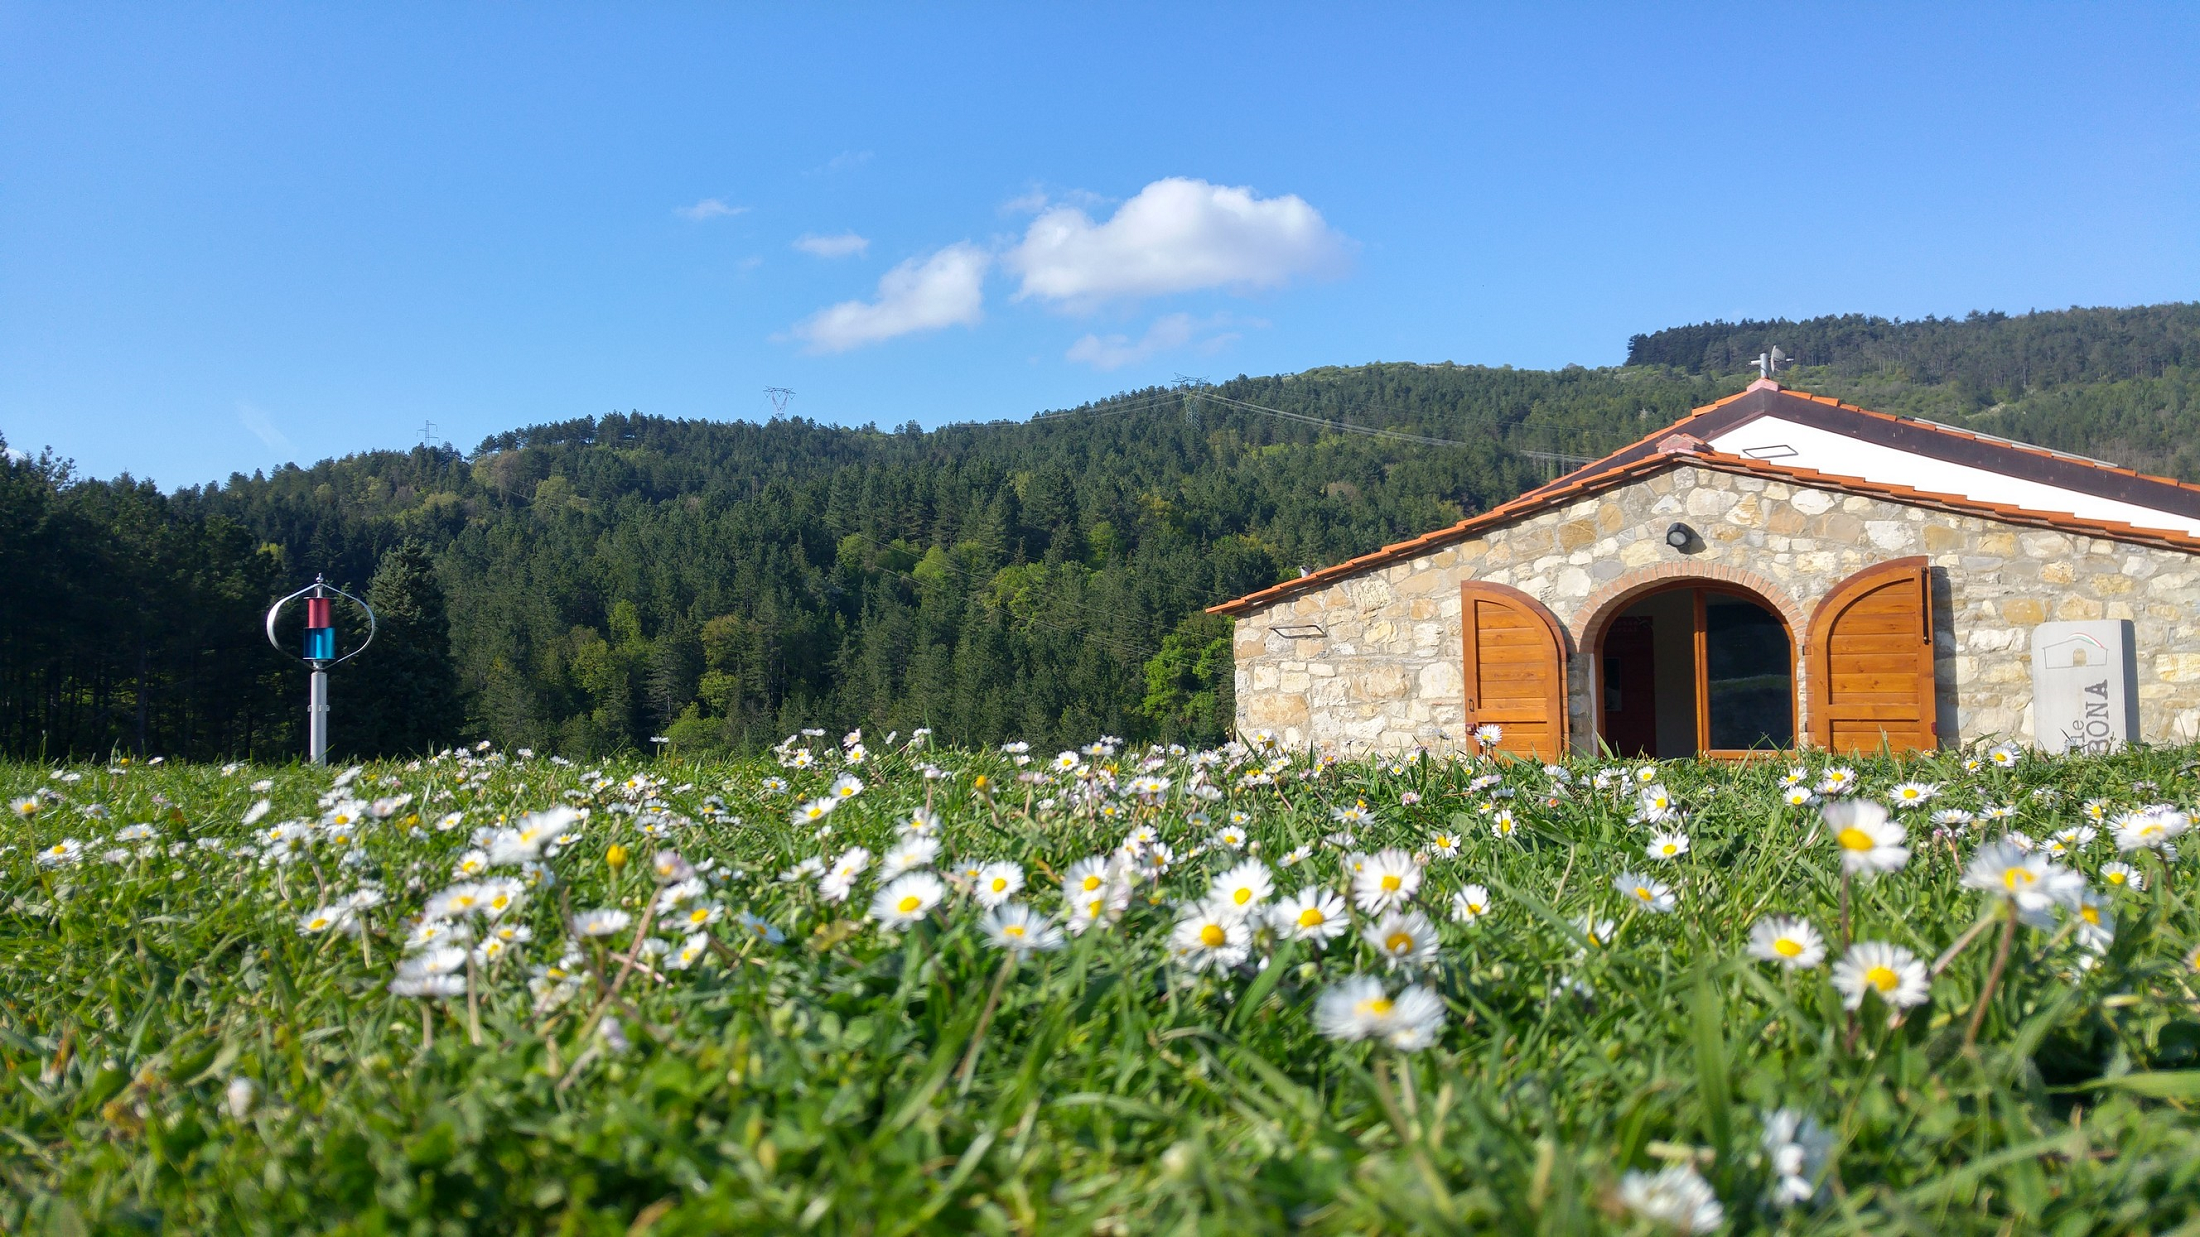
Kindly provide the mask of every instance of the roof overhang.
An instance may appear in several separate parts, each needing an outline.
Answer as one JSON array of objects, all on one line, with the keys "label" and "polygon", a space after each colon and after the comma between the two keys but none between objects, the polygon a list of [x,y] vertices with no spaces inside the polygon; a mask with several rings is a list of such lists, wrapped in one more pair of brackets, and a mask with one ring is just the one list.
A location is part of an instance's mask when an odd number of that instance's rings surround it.
[{"label": "roof overhang", "polygon": [[[1697,420],[1704,414],[1742,399],[1738,396],[1707,408],[1599,462],[1462,522],[1208,608],[1207,613],[1240,615],[1372,569],[1406,561],[1535,515],[1675,467],[1689,466],[1786,482],[1797,486],[1876,498],[1896,503],[2031,527],[2200,554],[2200,537],[2177,530],[2145,528],[2122,522],[2085,518],[2070,513],[2035,511],[1961,496],[1789,466],[1708,450],[1699,434],[1723,432],[1730,424],[1711,426]],[[2195,488],[2168,480],[2167,484],[2189,491]]]}]

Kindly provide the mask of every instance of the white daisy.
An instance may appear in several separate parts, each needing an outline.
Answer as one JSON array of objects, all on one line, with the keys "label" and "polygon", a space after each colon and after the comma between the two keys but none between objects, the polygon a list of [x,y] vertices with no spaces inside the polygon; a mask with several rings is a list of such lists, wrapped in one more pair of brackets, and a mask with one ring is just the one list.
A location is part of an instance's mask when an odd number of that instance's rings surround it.
[{"label": "white daisy", "polygon": [[632,920],[627,911],[614,908],[600,908],[586,911],[575,917],[573,928],[578,935],[590,937],[601,937],[614,934],[626,928]]},{"label": "white daisy", "polygon": [[2003,838],[1980,847],[1966,866],[1961,884],[2013,902],[2019,911],[2038,922],[2057,904],[2075,907],[2085,884],[2082,875],[2056,864],[2044,853],[2028,852]]},{"label": "white daisy", "polygon": [[1066,940],[1060,928],[1022,903],[1008,902],[993,907],[980,922],[980,929],[993,947],[1020,954],[1060,949]]},{"label": "white daisy", "polygon": [[708,949],[709,936],[701,932],[694,932],[687,936],[679,948],[668,957],[662,959],[661,964],[665,969],[678,971],[689,969],[704,956]]},{"label": "white daisy", "polygon": [[1897,784],[1889,793],[1894,805],[1899,808],[1910,808],[1921,807],[1937,795],[1940,789],[1938,784],[1911,781]]},{"label": "white daisy", "polygon": [[1216,877],[1208,890],[1209,898],[1243,915],[1254,915],[1274,892],[1273,877],[1266,865],[1257,859],[1248,859]]},{"label": "white daisy", "polygon": [[944,883],[932,872],[919,870],[902,875],[876,892],[868,914],[888,930],[897,930],[922,919],[945,895]]},{"label": "white daisy", "polygon": [[1758,959],[1777,963],[1791,970],[1814,968],[1824,961],[1826,950],[1822,937],[1812,924],[1800,918],[1787,916],[1773,916],[1758,921],[1751,930],[1748,952]]},{"label": "white daisy", "polygon": [[1646,856],[1657,861],[1671,861],[1689,852],[1690,840],[1686,834],[1677,830],[1654,833],[1645,849]]},{"label": "white daisy", "polygon": [[1470,884],[1455,892],[1451,900],[1453,919],[1464,924],[1474,924],[1490,913],[1493,908],[1489,892],[1483,885]]},{"label": "white daisy", "polygon": [[1326,1037],[1344,1042],[1373,1038],[1399,1051],[1418,1051],[1435,1042],[1447,1017],[1441,998],[1427,988],[1416,985],[1406,987],[1393,997],[1388,994],[1381,978],[1356,975],[1326,990],[1317,1001],[1313,1017],[1318,1031]]},{"label": "white daisy", "polygon": [[1906,948],[1880,941],[1859,941],[1832,967],[1831,982],[1843,994],[1845,1007],[1851,1010],[1859,1009],[1867,992],[1877,993],[1886,1004],[1898,1010],[1920,1005],[1929,998],[1929,977],[1926,966]]},{"label": "white daisy", "polygon": [[1642,874],[1631,872],[1623,872],[1613,880],[1614,888],[1634,905],[1655,913],[1672,913],[1677,907],[1677,899],[1668,885]]},{"label": "white daisy", "polygon": [[1363,913],[1375,914],[1411,901],[1422,881],[1421,868],[1407,851],[1391,848],[1367,857],[1353,877],[1352,889],[1355,903]]},{"label": "white daisy", "polygon": [[1903,868],[1910,856],[1910,850],[1902,844],[1906,836],[1903,826],[1891,821],[1885,807],[1871,800],[1843,799],[1828,804],[1822,810],[1822,816],[1841,852],[1844,869],[1847,873],[1868,875]]},{"label": "white daisy", "polygon": [[1767,1199],[1777,1209],[1808,1202],[1822,1192],[1825,1167],[1835,1144],[1831,1134],[1813,1118],[1783,1107],[1766,1116],[1761,1143],[1775,1179]]},{"label": "white daisy", "polygon": [[1025,874],[1021,866],[1011,861],[995,861],[984,865],[977,871],[971,885],[972,895],[980,905],[989,909],[1000,907],[1025,887]]},{"label": "white daisy", "polygon": [[2075,911],[2076,917],[2075,939],[2081,947],[2096,952],[2105,952],[2114,939],[2115,923],[2111,903],[2106,896],[2089,891],[2080,893]]},{"label": "white daisy", "polygon": [[2114,888],[2126,888],[2135,892],[2145,889],[2145,876],[2141,871],[2128,864],[2118,861],[2113,861],[2104,865],[2101,870],[2101,878],[2104,883]]},{"label": "white daisy", "polygon": [[1437,959],[1438,936],[1434,926],[1422,912],[1392,911],[1370,928],[1363,928],[1362,937],[1393,969],[1401,966],[1422,967],[1433,965]]},{"label": "white daisy", "polygon": [[2122,853],[2147,848],[2163,850],[2190,827],[2190,819],[2185,814],[2169,808],[2151,807],[2119,815],[2113,823],[2116,845]]},{"label": "white daisy", "polygon": [[1315,886],[1307,886],[1280,901],[1268,911],[1268,921],[1280,938],[1308,941],[1318,948],[1347,931],[1350,926],[1348,910],[1342,898],[1331,890]]},{"label": "white daisy", "polygon": [[1711,1187],[1690,1164],[1676,1164],[1654,1173],[1632,1170],[1623,1174],[1619,1190],[1620,1202],[1634,1215],[1659,1230],[1682,1233],[1711,1233],[1724,1223],[1724,1210]]},{"label": "white daisy", "polygon": [[939,837],[924,835],[911,835],[903,838],[887,851],[881,861],[878,880],[889,881],[907,872],[930,866],[936,859],[941,845]]},{"label": "white daisy", "polygon": [[1250,953],[1252,931],[1245,917],[1234,909],[1208,899],[1189,906],[1181,913],[1172,931],[1170,949],[1175,958],[1196,972],[1208,970],[1226,970],[1244,962]]}]

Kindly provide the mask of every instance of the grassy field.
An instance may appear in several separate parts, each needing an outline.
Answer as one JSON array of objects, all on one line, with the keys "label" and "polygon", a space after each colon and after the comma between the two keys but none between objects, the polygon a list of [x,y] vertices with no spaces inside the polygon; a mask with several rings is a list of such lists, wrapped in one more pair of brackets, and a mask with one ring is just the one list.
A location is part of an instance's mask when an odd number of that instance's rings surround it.
[{"label": "grassy field", "polygon": [[0,845],[1,1224],[10,1231],[345,1232],[1656,1232],[2200,1232],[2200,919],[2192,904],[2200,836],[2177,836],[2196,793],[2189,749],[2059,761],[2012,754],[1781,764],[1324,763],[1267,751],[979,753],[804,737],[770,761],[569,763],[480,751],[358,769],[0,764],[10,823]]}]

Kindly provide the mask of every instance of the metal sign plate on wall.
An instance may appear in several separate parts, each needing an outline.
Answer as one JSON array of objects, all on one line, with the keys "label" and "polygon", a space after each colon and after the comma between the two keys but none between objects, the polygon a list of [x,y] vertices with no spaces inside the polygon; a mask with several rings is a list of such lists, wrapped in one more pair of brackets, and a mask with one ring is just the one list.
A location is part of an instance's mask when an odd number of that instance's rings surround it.
[{"label": "metal sign plate on wall", "polygon": [[2122,620],[2051,621],[2039,624],[2032,632],[2034,734],[2036,745],[2046,751],[2100,753],[2116,750],[2136,737],[2133,645],[2130,622]]}]

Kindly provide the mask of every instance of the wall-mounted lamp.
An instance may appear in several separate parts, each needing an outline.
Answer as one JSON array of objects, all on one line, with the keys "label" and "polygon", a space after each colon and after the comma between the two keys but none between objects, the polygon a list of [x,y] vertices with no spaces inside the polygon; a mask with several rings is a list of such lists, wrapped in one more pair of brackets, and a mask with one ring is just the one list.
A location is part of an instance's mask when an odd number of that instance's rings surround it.
[{"label": "wall-mounted lamp", "polygon": [[1665,535],[1666,545],[1679,550],[1687,550],[1698,538],[1693,529],[1683,523],[1676,522],[1670,525]]}]

